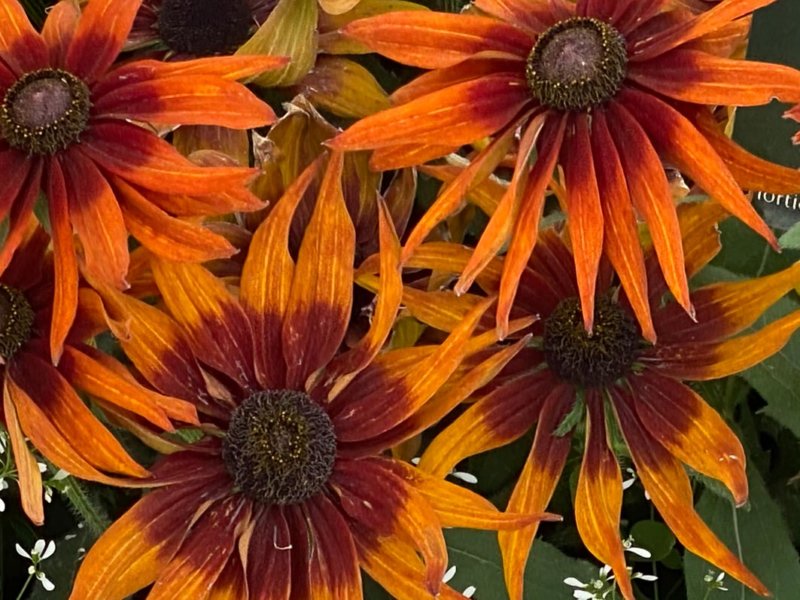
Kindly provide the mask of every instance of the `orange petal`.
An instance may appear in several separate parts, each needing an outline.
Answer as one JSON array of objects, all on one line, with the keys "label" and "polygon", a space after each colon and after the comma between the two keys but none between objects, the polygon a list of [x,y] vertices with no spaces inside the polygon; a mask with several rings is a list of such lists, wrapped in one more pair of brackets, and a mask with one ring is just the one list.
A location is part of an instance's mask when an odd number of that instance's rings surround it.
[{"label": "orange petal", "polygon": [[665,158],[675,164],[724,207],[767,240],[776,249],[777,243],[774,235],[746,198],[723,161],[710,144],[686,117],[664,102],[651,95],[628,88],[622,91],[619,96],[621,102],[633,115]]},{"label": "orange petal", "polygon": [[253,371],[253,335],[247,317],[236,299],[228,290],[224,282],[199,265],[166,261],[153,258],[151,265],[155,281],[167,306],[174,318],[183,328],[195,356],[203,362],[228,375],[245,389],[255,386],[255,377]]},{"label": "orange petal", "polygon": [[172,600],[179,597],[192,598],[201,598],[208,594],[223,570],[235,548],[237,538],[249,522],[251,503],[240,496],[226,499],[211,506],[192,526],[178,551],[160,572],[154,586],[147,596],[151,600]]},{"label": "orange petal", "polygon": [[8,220],[9,224],[3,245],[0,249],[0,273],[4,272],[11,260],[18,246],[22,242],[34,219],[33,208],[41,189],[44,160],[39,158],[28,159],[32,163],[31,167],[26,166],[24,170],[28,172],[28,176],[18,193],[15,197],[5,196],[11,204]]},{"label": "orange petal", "polygon": [[81,14],[78,5],[72,2],[58,2],[49,9],[42,30],[42,37],[49,48],[51,64],[61,65],[65,63],[67,51],[73,37]]},{"label": "orange petal", "polygon": [[157,255],[170,260],[181,262],[199,262],[232,256],[238,251],[223,237],[200,225],[172,217],[151,202],[134,188],[115,176],[112,181],[122,207],[123,216],[126,225],[139,242]]},{"label": "orange petal", "polygon": [[[242,561],[235,552],[230,557],[226,565],[215,582],[208,595],[206,600],[237,600],[251,597],[245,577]],[[269,581],[275,582],[277,587],[277,583],[274,577],[269,576]],[[276,590],[274,594],[280,594]]]},{"label": "orange petal", "polygon": [[84,134],[80,150],[105,170],[133,184],[164,194],[187,194],[200,196],[229,191],[233,188],[241,187],[256,172],[248,168],[228,167],[198,167],[181,155],[168,143],[140,127],[122,122],[94,123]]},{"label": "orange petal", "polygon": [[344,34],[365,44],[372,50],[401,63],[427,69],[438,69],[456,64],[480,52],[490,52],[515,57],[526,57],[532,46],[532,38],[509,23],[483,17],[422,11],[407,11],[383,14],[350,23],[342,29]]},{"label": "orange petal", "polygon": [[680,101],[704,105],[755,106],[766,104],[775,99],[789,103],[800,102],[800,71],[786,66],[747,60],[718,57],[704,52],[686,49],[677,49],[647,61],[631,64],[626,75],[641,85],[663,95]]},{"label": "orange petal", "polygon": [[318,0],[321,7],[325,12],[330,14],[339,15],[347,12],[357,5],[360,0]]},{"label": "orange petal", "polygon": [[649,370],[646,376],[631,378],[632,390],[636,397],[635,408],[640,421],[648,433],[678,459],[700,473],[722,481],[731,492],[738,507],[746,502],[748,494],[748,484],[745,471],[746,459],[741,443],[718,413],[690,388],[672,378],[661,376]]},{"label": "orange petal", "polygon": [[[571,444],[571,436],[556,437],[552,434],[569,411],[575,400],[575,392],[570,386],[560,385],[552,389],[543,406],[533,445],[524,468],[516,484],[506,510],[520,514],[541,513],[546,509],[565,464]],[[511,600],[523,600],[523,575],[533,539],[538,528],[538,523],[529,527],[508,532],[499,532],[498,539],[503,559],[503,565],[506,585]]]},{"label": "orange petal", "polygon": [[[544,205],[545,191],[552,177],[563,143],[568,117],[558,119],[554,117],[546,122],[541,142],[537,149],[538,153],[520,202],[521,210],[515,221],[512,239],[503,263],[503,269],[497,304],[497,325],[500,336],[504,337],[508,330],[508,320],[522,273],[530,258],[538,236],[539,223]],[[497,218],[503,217],[501,212]]]},{"label": "orange petal", "polygon": [[494,389],[470,407],[443,431],[436,436],[427,448],[420,462],[420,469],[441,477],[446,475],[464,458],[511,443],[529,431],[538,418],[548,392],[556,383],[549,370],[537,373],[523,375]]},{"label": "orange petal", "polygon": [[575,118],[573,122],[575,130],[568,133],[562,152],[565,173],[567,194],[565,208],[570,229],[579,293],[585,328],[590,334],[593,328],[596,279],[603,247],[603,216],[591,147],[589,129],[589,117],[584,114]]},{"label": "orange petal", "polygon": [[694,509],[690,482],[682,465],[649,435],[633,412],[631,404],[637,402],[636,398],[622,397],[620,393],[615,393],[613,402],[623,435],[631,452],[638,474],[662,518],[686,549],[722,569],[761,595],[769,595],[769,591],[720,541],[701,519]]},{"label": "orange petal", "polygon": [[351,312],[355,231],[344,200],[341,183],[343,155],[335,151],[330,158],[311,219],[305,232],[298,256],[283,323],[282,339],[286,368],[287,386],[296,389],[301,389],[309,375],[329,362],[337,350],[344,336]]},{"label": "orange petal", "polygon": [[129,263],[128,246],[127,241],[128,235],[116,197],[107,180],[91,160],[78,150],[74,150],[66,155],[63,164],[63,171],[69,205],[69,218],[81,243],[87,274],[103,283],[122,289],[128,288],[126,277]]},{"label": "orange petal", "polygon": [[53,303],[50,338],[50,352],[53,363],[57,364],[62,354],[64,342],[74,322],[78,304],[78,268],[68,207],[68,198],[62,170],[58,161],[52,161],[48,172],[47,185],[48,210],[53,246],[54,282]]},{"label": "orange petal", "polygon": [[94,0],[85,6],[66,55],[66,66],[68,71],[89,82],[93,82],[106,72],[117,58],[127,38],[142,0]]},{"label": "orange petal", "polygon": [[[294,271],[294,263],[288,249],[289,235],[293,215],[309,186],[319,171],[322,161],[318,160],[309,165],[303,173],[295,180],[256,231],[251,241],[241,277],[240,301],[253,329],[255,344],[256,376],[262,384],[268,387],[281,387],[285,380],[285,365],[280,347],[281,327],[288,303]],[[264,271],[269,268],[269,275]]]},{"label": "orange petal", "polygon": [[[524,27],[533,33],[541,33],[554,23],[555,18],[547,2],[542,1],[518,0],[475,0],[474,4],[478,8],[505,21],[514,23]],[[624,1],[620,0],[621,5]]]},{"label": "orange petal", "polygon": [[619,277],[626,296],[630,303],[642,330],[643,337],[652,343],[657,339],[650,312],[644,256],[641,249],[637,223],[626,179],[626,174],[610,133],[604,111],[597,111],[594,115],[592,131],[592,148],[600,196],[602,200],[605,250],[608,257]]},{"label": "orange petal", "polygon": [[634,596],[620,538],[620,516],[622,504],[622,476],[616,459],[608,446],[602,394],[591,390],[587,395],[587,439],[575,497],[575,514],[578,531],[588,550],[602,562],[611,566],[625,600],[633,600]]},{"label": "orange petal", "polygon": [[28,518],[36,525],[44,524],[43,489],[41,474],[37,462],[32,453],[28,449],[23,431],[18,418],[15,403],[15,397],[19,392],[9,376],[5,376],[3,380],[3,393],[4,423],[7,430],[16,466],[22,508]]},{"label": "orange petal", "polygon": [[22,5],[14,0],[6,0],[0,3],[0,56],[17,77],[27,72],[36,70],[48,66],[48,49],[42,38],[31,24]]},{"label": "orange petal", "polygon": [[340,150],[356,150],[371,149],[409,143],[432,144],[438,147],[459,146],[495,133],[509,123],[530,101],[530,96],[522,75],[497,74],[454,85],[414,100],[409,103],[363,118],[327,144]]},{"label": "orange petal", "polygon": [[214,125],[237,129],[251,128],[271,124],[277,119],[272,109],[241,84],[212,75],[194,74],[153,79],[120,86],[101,96],[93,96],[93,109],[99,118],[129,119],[161,124],[202,125]]},{"label": "orange petal", "polygon": [[420,145],[415,143],[406,143],[397,145],[378,148],[374,151],[370,160],[370,168],[375,171],[384,171],[421,165],[429,161],[449,154],[457,150],[457,146],[441,146],[433,144]]}]

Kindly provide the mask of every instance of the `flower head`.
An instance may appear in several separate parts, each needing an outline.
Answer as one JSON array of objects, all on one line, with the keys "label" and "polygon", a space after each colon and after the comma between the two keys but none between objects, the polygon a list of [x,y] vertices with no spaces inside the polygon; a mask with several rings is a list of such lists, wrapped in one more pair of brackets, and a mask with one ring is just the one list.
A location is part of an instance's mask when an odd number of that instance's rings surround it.
[{"label": "flower head", "polygon": [[[589,551],[612,568],[625,598],[633,598],[620,539],[620,513],[624,483],[610,440],[628,446],[638,477],[664,520],[685,547],[762,594],[767,590],[714,535],[694,511],[690,482],[682,464],[726,484],[738,506],[746,502],[748,491],[743,446],[722,418],[686,382],[714,379],[738,373],[779,351],[800,326],[800,311],[795,311],[753,332],[744,333],[764,312],[800,282],[800,264],[759,279],[714,284],[695,290],[696,322],[673,300],[665,300],[667,285],[659,273],[654,249],[647,250],[646,262],[654,324],[659,336],[657,344],[649,344],[636,327],[629,299],[607,270],[597,291],[594,331],[591,338],[581,326],[577,308],[578,286],[570,250],[560,235],[550,228],[545,231],[523,273],[513,315],[539,314],[540,320],[532,326],[534,340],[480,398],[434,440],[423,455],[419,468],[443,476],[463,458],[514,441],[536,424],[536,434],[527,463],[515,487],[507,509],[520,512],[545,510],[565,465],[573,436],[585,431],[585,448],[575,501],[577,528]],[[686,270],[691,276],[701,268],[720,250],[714,226],[724,211],[709,203],[681,206],[678,212],[686,251]],[[536,527],[499,534],[511,598],[521,598],[521,574]],[[409,264],[452,272],[469,259],[468,250],[453,244],[422,245]],[[501,267],[495,260],[477,282],[491,294],[499,287]],[[476,300],[468,295],[441,301],[451,320]],[[403,302],[415,312],[414,296],[408,293]],[[438,318],[437,327],[448,329],[447,318]]]},{"label": "flower head", "polygon": [[655,341],[644,263],[637,230],[637,217],[646,222],[669,290],[688,313],[692,311],[677,218],[661,159],[671,162],[775,247],[776,239],[740,189],[772,188],[781,193],[800,190],[800,173],[753,157],[719,132],[710,112],[712,107],[764,105],[776,97],[790,103],[800,100],[800,72],[788,67],[728,58],[731,49],[714,37],[769,1],[725,0],[698,15],[669,3],[643,0],[562,2],[475,0],[481,15],[398,12],[359,20],[343,28],[344,33],[393,60],[430,70],[394,93],[395,107],[357,122],[329,144],[340,149],[376,149],[372,160],[376,167],[411,165],[438,157],[489,135],[492,139],[457,178],[448,184],[408,237],[402,258],[407,259],[441,219],[459,209],[464,194],[495,170],[519,137],[514,173],[455,289],[465,293],[488,262],[508,243],[497,309],[498,327],[504,334],[519,280],[533,249],[547,188],[557,165],[563,168],[566,193],[559,198],[570,225],[581,310],[587,332],[593,330],[598,267],[604,251],[616,270],[647,340]]},{"label": "flower head", "polygon": [[[139,427],[135,430],[155,446],[174,452],[153,466],[156,486],[100,538],[84,559],[71,597],[120,599],[155,581],[151,597],[193,597],[196,590],[224,591],[237,598],[250,596],[360,597],[360,566],[396,596],[456,593],[441,584],[447,562],[442,526],[512,528],[542,517],[499,513],[486,501],[460,487],[426,475],[406,463],[382,455],[384,450],[417,433],[436,417],[435,410],[419,413],[425,405],[462,401],[468,385],[457,386],[471,371],[457,372],[465,356],[494,343],[495,336],[472,338],[472,333],[488,304],[483,302],[442,345],[378,353],[390,331],[400,301],[399,246],[384,205],[380,213],[382,275],[371,329],[349,350],[341,350],[351,313],[355,235],[340,186],[343,157],[335,153],[330,159],[295,261],[286,249],[293,215],[322,162],[315,161],[288,190],[253,236],[236,296],[204,267],[152,259],[154,279],[169,313],[106,287],[102,292],[112,314],[130,324],[131,335],[121,345],[142,376],[158,390],[197,404],[206,438],[189,446],[174,446]],[[456,391],[436,396],[445,382],[453,377]],[[133,555],[143,557],[135,563],[123,559]]]},{"label": "flower head", "polygon": [[[57,283],[53,316],[53,360],[58,361],[62,339],[74,316],[79,259],[89,278],[124,289],[128,263],[128,230],[134,233],[144,245],[172,256],[167,248],[203,247],[205,260],[234,253],[227,241],[198,226],[177,219],[172,215],[222,214],[237,207],[252,210],[253,200],[242,186],[254,172],[245,168],[201,168],[189,162],[165,141],[139,124],[213,124],[242,129],[267,124],[275,118],[271,109],[234,80],[282,65],[284,60],[271,57],[216,58],[170,66],[145,59],[114,67],[139,5],[139,0],[90,0],[81,14],[76,3],[64,0],[51,9],[41,34],[32,27],[18,1],[8,0],[0,28],[0,162],[8,174],[0,200],[0,218],[9,218],[9,232],[0,253],[0,272],[7,266],[31,219],[33,206],[40,192],[44,192],[55,251]],[[76,253],[73,231],[81,245]]]}]

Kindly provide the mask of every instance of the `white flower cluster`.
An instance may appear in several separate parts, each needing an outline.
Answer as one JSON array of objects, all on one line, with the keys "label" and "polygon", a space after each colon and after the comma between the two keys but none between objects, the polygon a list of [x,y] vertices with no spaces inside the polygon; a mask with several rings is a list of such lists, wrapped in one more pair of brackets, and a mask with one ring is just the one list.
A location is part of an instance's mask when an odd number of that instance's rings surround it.
[{"label": "white flower cluster", "polygon": [[[616,582],[609,565],[604,565],[599,571],[598,578],[585,583],[574,577],[563,579],[566,585],[576,588],[573,592],[573,597],[577,600],[604,600],[614,597],[616,592]],[[651,558],[651,553],[645,549],[633,545],[634,539],[630,537],[622,541],[624,550],[645,559]],[[647,575],[640,572],[634,572],[628,567],[631,579],[652,582],[657,580],[656,575]]]},{"label": "white flower cluster", "polygon": [[25,584],[25,588],[34,576],[46,591],[53,591],[55,588],[54,584],[49,580],[44,572],[40,567],[40,563],[52,556],[55,551],[55,541],[47,541],[40,539],[35,542],[33,549],[29,552],[22,548],[20,544],[16,544],[16,550],[19,555],[30,560],[31,564],[28,568],[29,577]]}]

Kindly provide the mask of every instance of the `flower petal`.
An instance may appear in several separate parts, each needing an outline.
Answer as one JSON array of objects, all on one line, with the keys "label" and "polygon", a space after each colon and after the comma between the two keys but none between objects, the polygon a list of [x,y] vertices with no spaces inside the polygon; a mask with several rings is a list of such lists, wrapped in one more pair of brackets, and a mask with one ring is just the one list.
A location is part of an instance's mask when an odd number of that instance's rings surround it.
[{"label": "flower petal", "polygon": [[64,65],[68,49],[75,32],[81,13],[78,5],[72,2],[58,2],[49,9],[42,30],[42,36],[49,49],[50,63],[56,65]]},{"label": "flower petal", "polygon": [[343,154],[335,151],[330,158],[313,212],[300,248],[283,321],[282,341],[286,367],[287,385],[294,389],[301,389],[309,375],[330,361],[343,339],[351,312],[355,231],[345,204],[341,183]]},{"label": "flower petal", "polygon": [[636,399],[615,393],[613,402],[622,431],[633,458],[637,472],[652,500],[667,525],[686,549],[725,571],[761,595],[769,595],[769,591],[720,541],[699,517],[693,506],[691,486],[683,466],[648,434],[634,413],[631,405]]},{"label": "flower petal", "polygon": [[282,510],[278,507],[272,506],[264,509],[257,517],[252,519],[248,531],[243,534],[239,545],[241,554],[246,557],[247,571],[247,586],[250,600],[290,600],[292,575],[291,570],[292,553],[300,551],[300,547],[294,549],[289,528]]},{"label": "flower petal", "polygon": [[0,5],[0,58],[14,73],[18,77],[27,72],[46,67],[48,63],[48,49],[42,38],[31,24],[22,5],[15,0],[1,0]]},{"label": "flower petal", "polygon": [[360,118],[389,108],[391,104],[386,93],[370,71],[358,63],[342,57],[321,56],[317,61],[312,71],[298,84],[301,92],[312,103],[339,116],[347,118]]},{"label": "flower petal", "polygon": [[649,370],[646,376],[631,378],[632,391],[636,398],[635,409],[638,417],[647,432],[675,457],[696,471],[722,481],[731,492],[738,507],[746,502],[748,494],[748,484],[745,470],[746,458],[740,441],[717,412],[713,409],[695,392],[675,379],[661,376]]},{"label": "flower petal", "polygon": [[401,63],[426,69],[437,69],[451,66],[481,52],[501,54],[510,57],[526,57],[533,45],[531,37],[509,23],[484,17],[421,11],[393,12],[356,21],[345,26],[342,31],[346,36],[364,43],[372,50]]}]

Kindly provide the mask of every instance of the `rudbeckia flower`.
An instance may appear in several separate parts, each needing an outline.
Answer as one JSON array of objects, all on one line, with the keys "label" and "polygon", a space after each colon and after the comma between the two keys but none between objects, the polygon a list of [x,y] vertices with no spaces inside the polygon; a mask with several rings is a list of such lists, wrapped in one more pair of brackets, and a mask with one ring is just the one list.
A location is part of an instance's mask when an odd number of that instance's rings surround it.
[{"label": "rudbeckia flower", "polygon": [[[80,256],[87,273],[94,279],[123,288],[128,264],[128,230],[142,232],[141,241],[146,245],[155,237],[146,233],[160,230],[178,245],[203,238],[204,230],[167,214],[208,214],[210,204],[224,214],[231,204],[247,205],[249,198],[231,200],[228,196],[244,195],[243,185],[254,173],[245,168],[201,168],[189,162],[165,141],[136,123],[209,123],[242,129],[267,124],[275,119],[272,110],[235,80],[281,65],[284,60],[271,57],[218,58],[171,65],[141,60],[113,68],[140,3],[136,0],[91,0],[81,15],[74,2],[63,1],[51,9],[40,35],[31,25],[17,0],[1,1],[0,40],[0,170],[7,174],[0,189],[0,218],[10,219],[10,229],[0,255],[0,272],[7,264],[33,214],[32,208],[41,190],[45,193],[55,252],[56,279],[52,353],[57,361],[61,343],[75,313],[78,270],[73,231],[81,245]],[[230,255],[234,250],[217,238],[205,239],[211,254]]]},{"label": "rudbeckia flower", "polygon": [[[441,526],[504,528],[526,525],[546,515],[523,516],[499,513],[489,502],[464,489],[417,471],[412,465],[385,456],[382,452],[428,425],[420,415],[469,354],[494,343],[495,335],[472,338],[473,329],[488,305],[485,301],[441,345],[378,353],[390,331],[400,299],[399,245],[384,206],[381,210],[381,284],[371,329],[353,348],[340,351],[351,314],[355,236],[340,186],[342,155],[332,156],[295,263],[286,246],[292,217],[321,162],[317,161],[297,179],[253,236],[236,296],[202,266],[153,259],[153,276],[169,313],[109,288],[102,290],[111,313],[129,324],[131,336],[121,345],[139,372],[159,391],[195,403],[207,438],[161,459],[153,468],[157,490],[148,493],[104,533],[83,560],[71,598],[121,599],[154,582],[150,600],[212,596],[236,598],[362,598],[360,565],[396,598],[461,597],[441,582],[448,561]],[[484,381],[492,369],[478,365],[445,392],[449,399],[463,398],[473,379]],[[514,355],[500,351],[501,363]]]},{"label": "rudbeckia flower", "polygon": [[23,511],[35,524],[42,524],[44,518],[42,477],[35,458],[29,449],[25,438],[48,460],[77,477],[111,485],[138,485],[136,479],[149,476],[149,472],[135,462],[78,395],[77,390],[90,393],[105,411],[136,415],[165,430],[173,430],[170,419],[196,424],[196,410],[191,404],[156,393],[117,373],[123,366],[113,359],[82,343],[104,329],[100,300],[91,289],[80,289],[80,301],[74,326],[66,340],[63,357],[57,369],[51,364],[49,353],[49,334],[52,290],[54,285],[53,256],[47,249],[49,239],[41,228],[31,226],[25,232],[21,244],[8,267],[0,277],[0,377],[3,389],[3,400],[0,418],[8,433],[18,474]]},{"label": "rudbeckia flower", "polygon": [[[585,449],[574,504],[578,530],[588,550],[613,569],[625,599],[634,599],[619,534],[623,487],[620,469],[609,440],[626,444],[638,475],[658,512],[683,546],[763,595],[768,591],[718,539],[693,510],[691,483],[683,465],[724,483],[739,506],[748,499],[744,448],[723,419],[686,382],[711,380],[739,373],[779,351],[800,326],[800,311],[795,311],[754,331],[747,331],[771,305],[800,283],[800,264],[766,277],[713,284],[693,290],[697,322],[693,321],[674,300],[663,302],[667,289],[652,248],[647,251],[646,262],[654,324],[659,337],[655,346],[644,340],[624,292],[613,282],[610,269],[603,269],[596,296],[594,335],[589,337],[582,325],[578,283],[570,251],[560,235],[546,229],[523,272],[512,315],[540,315],[533,327],[534,340],[493,383],[492,387],[435,439],[423,454],[419,467],[436,475],[444,475],[465,457],[510,443],[536,427],[532,448],[507,507],[511,511],[541,511],[547,506],[566,463],[577,422],[585,423]],[[688,274],[693,275],[720,250],[715,225],[724,210],[702,205],[684,205],[679,211]],[[522,575],[536,527],[500,534],[507,586],[513,600],[522,599]],[[469,260],[469,249],[452,244],[423,244],[408,264],[453,273]],[[470,294],[440,300],[441,309],[420,311],[413,294],[405,294],[402,303],[421,318],[438,311],[436,326],[448,329],[458,323],[464,307],[477,301]],[[497,291],[502,267],[495,258],[477,282],[490,293]],[[615,421],[611,432],[606,418]]]},{"label": "rudbeckia flower", "polygon": [[445,188],[409,236],[402,257],[406,259],[440,220],[458,209],[466,191],[492,172],[520,136],[516,167],[507,192],[495,211],[455,289],[465,293],[486,263],[508,243],[497,313],[499,329],[504,331],[520,276],[535,245],[546,189],[557,165],[563,168],[567,193],[561,202],[569,220],[586,330],[592,331],[597,268],[604,250],[620,277],[648,341],[656,340],[647,302],[646,278],[637,229],[637,216],[646,222],[668,287],[687,312],[692,312],[676,214],[661,159],[677,167],[729,211],[775,246],[775,237],[755,211],[740,188],[800,191],[800,173],[755,158],[721,134],[710,120],[710,106],[757,106],[777,98],[787,102],[800,101],[800,72],[788,67],[718,56],[732,49],[718,40],[718,33],[772,0],[725,0],[699,15],[667,3],[644,0],[475,0],[474,5],[488,16],[410,12],[391,13],[356,21],[343,28],[344,34],[401,63],[431,70],[393,93],[396,107],[358,121],[329,145],[342,150],[376,149],[372,161],[397,166],[432,159],[490,135],[492,140],[458,179]]}]

